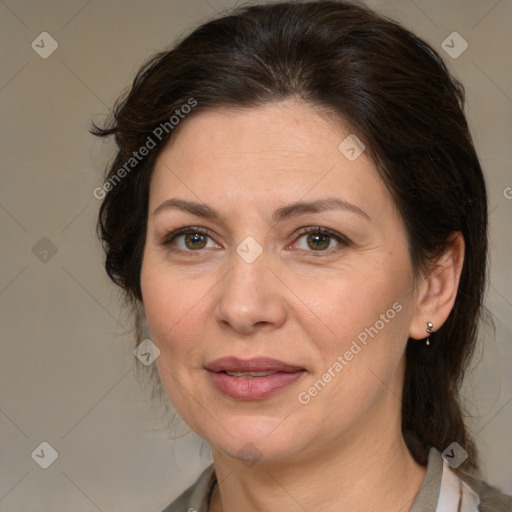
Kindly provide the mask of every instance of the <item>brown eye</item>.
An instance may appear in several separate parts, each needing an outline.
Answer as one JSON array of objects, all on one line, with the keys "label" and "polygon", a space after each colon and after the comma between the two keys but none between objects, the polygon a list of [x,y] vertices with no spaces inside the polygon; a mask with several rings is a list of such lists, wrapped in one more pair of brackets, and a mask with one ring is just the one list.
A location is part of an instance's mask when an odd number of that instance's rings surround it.
[{"label": "brown eye", "polygon": [[331,240],[331,236],[319,233],[312,233],[307,236],[307,241],[308,247],[314,250],[323,250],[329,247]]},{"label": "brown eye", "polygon": [[293,248],[308,252],[327,253],[346,247],[351,247],[352,245],[351,241],[346,237],[340,233],[325,227],[316,227],[310,226],[300,230],[296,239],[288,248]]},{"label": "brown eye", "polygon": [[171,249],[187,252],[198,251],[204,249],[219,249],[220,247],[207,232],[194,228],[187,227],[176,231],[166,236],[162,242],[162,245],[167,246]]},{"label": "brown eye", "polygon": [[199,233],[190,233],[183,235],[184,237],[185,246],[189,249],[193,250],[200,249],[204,248],[206,246],[208,237],[206,235]]}]

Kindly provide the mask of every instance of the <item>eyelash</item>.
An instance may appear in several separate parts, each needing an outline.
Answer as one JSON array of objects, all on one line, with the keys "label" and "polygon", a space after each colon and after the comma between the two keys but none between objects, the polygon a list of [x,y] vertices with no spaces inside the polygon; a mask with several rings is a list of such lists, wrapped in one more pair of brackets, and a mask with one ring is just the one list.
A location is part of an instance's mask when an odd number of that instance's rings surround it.
[{"label": "eyelash", "polygon": [[[349,239],[343,235],[335,231],[328,228],[317,226],[310,226],[299,229],[292,243],[285,246],[288,247],[295,243],[303,236],[310,234],[319,234],[328,236],[337,241],[340,245],[330,249],[314,251],[315,250],[306,251],[316,255],[319,253],[331,253],[343,247],[349,247],[353,245]],[[215,241],[208,231],[203,228],[197,227],[184,227],[167,234],[164,238],[161,243],[162,246],[170,246],[179,236],[189,234],[198,234],[206,236]],[[192,253],[197,252],[201,252],[201,249],[195,250],[172,249],[176,251]]]},{"label": "eyelash", "polygon": [[[208,231],[203,228],[191,226],[192,227],[187,227],[181,228],[170,233],[166,235],[163,239],[161,243],[162,246],[167,246],[171,245],[174,240],[180,235],[193,234],[198,234],[202,235],[207,236],[213,240],[213,238]],[[187,252],[196,252],[194,251],[184,251]]]},{"label": "eyelash", "polygon": [[322,253],[331,253],[338,250],[343,247],[349,247],[353,245],[349,239],[343,235],[335,231],[328,228],[317,226],[309,226],[300,229],[297,234],[292,244],[296,243],[302,236],[310,234],[319,234],[328,236],[332,238],[337,241],[339,245],[335,247],[330,249],[314,251],[314,250],[306,251],[318,256]]}]

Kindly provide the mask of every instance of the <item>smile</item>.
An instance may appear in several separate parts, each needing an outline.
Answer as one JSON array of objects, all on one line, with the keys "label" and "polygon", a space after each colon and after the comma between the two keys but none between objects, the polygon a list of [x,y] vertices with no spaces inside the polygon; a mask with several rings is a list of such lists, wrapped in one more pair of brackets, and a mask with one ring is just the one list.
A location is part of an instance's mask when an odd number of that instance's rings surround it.
[{"label": "smile", "polygon": [[206,364],[206,369],[214,388],[223,395],[238,400],[262,400],[281,391],[290,386],[308,372],[300,366],[290,364],[270,358],[261,358],[243,359],[235,357],[225,357]]}]

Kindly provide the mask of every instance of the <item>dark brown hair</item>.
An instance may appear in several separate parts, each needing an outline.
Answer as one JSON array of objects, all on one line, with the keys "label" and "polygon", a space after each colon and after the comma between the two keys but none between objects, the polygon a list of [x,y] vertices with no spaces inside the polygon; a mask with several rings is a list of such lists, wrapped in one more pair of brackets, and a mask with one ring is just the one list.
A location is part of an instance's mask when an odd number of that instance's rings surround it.
[{"label": "dark brown hair", "polygon": [[[403,433],[412,454],[424,465],[429,445],[442,451],[456,440],[470,455],[465,468],[477,468],[477,453],[465,426],[459,396],[460,385],[475,346],[486,276],[487,230],[487,206],[485,182],[465,118],[463,87],[448,71],[440,56],[426,43],[395,22],[377,14],[367,8],[347,2],[321,1],[305,3],[288,2],[245,7],[202,25],[168,51],[156,55],[141,68],[128,94],[117,103],[111,124],[103,129],[95,127],[94,134],[102,136],[114,135],[119,149],[106,178],[111,184],[100,208],[98,228],[106,254],[106,271],[133,304],[141,304],[140,274],[146,231],[149,186],[156,159],[180,128],[169,128],[158,142],[153,132],[192,99],[197,105],[181,123],[203,111],[223,106],[248,108],[292,98],[337,115],[358,136],[390,191],[406,225],[411,260],[417,276],[425,272],[446,247],[452,233],[460,230],[465,238],[466,254],[457,297],[449,318],[434,336],[430,347],[410,339],[407,348],[402,410]],[[150,139],[157,144],[121,180],[112,181],[129,159]]]}]

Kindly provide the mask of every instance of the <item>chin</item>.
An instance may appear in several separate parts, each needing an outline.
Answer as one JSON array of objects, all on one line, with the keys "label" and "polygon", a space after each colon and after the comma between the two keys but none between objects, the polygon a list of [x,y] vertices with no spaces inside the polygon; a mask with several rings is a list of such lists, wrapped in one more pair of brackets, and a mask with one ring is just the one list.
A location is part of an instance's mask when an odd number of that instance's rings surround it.
[{"label": "chin", "polygon": [[213,429],[210,421],[208,427],[195,429],[191,426],[195,432],[212,446],[212,452],[219,451],[243,462],[249,467],[257,462],[266,462],[270,463],[288,460],[300,454],[310,446],[315,435],[304,432],[304,427],[291,422],[285,426],[282,418],[274,417],[249,415],[232,419],[226,419],[221,426],[217,425]]}]

